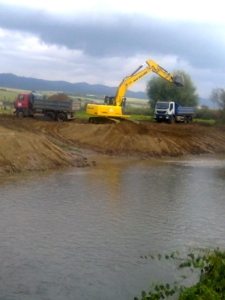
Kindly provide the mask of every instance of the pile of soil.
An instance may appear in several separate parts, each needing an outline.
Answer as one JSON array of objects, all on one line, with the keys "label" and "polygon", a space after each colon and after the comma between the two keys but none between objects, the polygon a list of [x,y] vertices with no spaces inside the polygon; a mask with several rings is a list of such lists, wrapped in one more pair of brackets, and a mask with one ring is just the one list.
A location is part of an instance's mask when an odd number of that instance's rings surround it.
[{"label": "pile of soil", "polygon": [[44,170],[66,166],[86,166],[89,164],[86,156],[88,151],[93,151],[110,155],[125,156],[151,157],[152,158],[179,156],[192,154],[217,153],[225,153],[225,127],[206,126],[195,124],[165,124],[149,123],[137,124],[130,122],[125,122],[117,124],[91,124],[78,122],[74,121],[59,123],[51,121],[38,120],[26,118],[21,120],[12,117],[4,118],[0,117],[0,172],[16,172],[30,170]]},{"label": "pile of soil", "polygon": [[62,101],[71,100],[71,99],[67,94],[61,93],[56,93],[58,94],[54,94],[48,97],[48,99],[53,100],[57,100]]},{"label": "pile of soil", "polygon": [[[33,122],[23,120],[20,122],[7,119],[0,122],[0,174],[28,171],[43,171],[51,169],[54,169],[71,166],[82,167],[88,165],[87,158],[73,151],[69,151],[51,141],[46,134],[40,132],[34,128],[32,128]],[[24,121],[27,123],[26,126],[21,126]],[[27,131],[26,127],[31,127]]]}]

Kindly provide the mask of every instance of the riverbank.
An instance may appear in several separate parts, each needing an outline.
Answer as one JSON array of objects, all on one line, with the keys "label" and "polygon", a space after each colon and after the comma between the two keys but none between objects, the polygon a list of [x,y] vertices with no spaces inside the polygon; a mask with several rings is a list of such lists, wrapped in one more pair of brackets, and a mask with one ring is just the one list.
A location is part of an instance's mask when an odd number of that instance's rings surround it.
[{"label": "riverbank", "polygon": [[88,151],[93,151],[99,154],[103,154],[121,156],[136,156],[143,158],[178,157],[185,155],[212,154],[225,153],[225,127],[206,126],[197,124],[178,124],[170,125],[166,124],[146,123],[138,124],[127,122],[116,124],[91,124],[75,121],[60,123],[34,119],[24,119],[20,120],[10,116],[0,118],[0,174],[30,171],[34,171],[54,169],[71,166],[78,167],[83,167],[95,164],[93,161],[89,161]]}]

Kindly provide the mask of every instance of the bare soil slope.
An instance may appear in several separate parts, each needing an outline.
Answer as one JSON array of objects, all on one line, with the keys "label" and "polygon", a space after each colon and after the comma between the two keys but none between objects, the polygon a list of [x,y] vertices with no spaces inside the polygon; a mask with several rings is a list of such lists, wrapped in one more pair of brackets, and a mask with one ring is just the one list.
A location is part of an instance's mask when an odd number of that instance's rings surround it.
[{"label": "bare soil slope", "polygon": [[42,170],[54,169],[59,167],[68,166],[86,166],[87,162],[84,156],[74,153],[74,151],[69,151],[59,146],[48,138],[48,135],[43,133],[35,128],[35,121],[16,120],[8,118],[0,121],[0,173],[8,173],[25,171]]},{"label": "bare soil slope", "polygon": [[4,118],[0,118],[0,172],[8,172],[28,170],[43,170],[65,166],[86,166],[88,163],[84,155],[81,155],[77,149],[87,149],[110,155],[137,155],[141,157],[149,157],[180,156],[188,154],[217,153],[225,153],[225,127],[216,127],[202,126],[195,124],[190,125],[178,124],[171,125],[165,124],[148,123],[138,124],[127,122],[116,124],[105,124],[103,125],[79,123],[75,121],[60,123],[42,120],[28,119],[19,120],[12,117]]},{"label": "bare soil slope", "polygon": [[171,125],[167,124],[145,123],[147,124],[137,124],[128,122],[117,124],[100,125],[88,124],[78,124],[70,123],[63,126],[58,129],[58,134],[70,141],[85,148],[90,148],[103,153],[110,154],[117,154],[136,155],[153,157],[174,156],[180,156],[188,154],[219,153],[225,153],[225,128],[202,126],[195,124],[190,125],[180,124]]}]

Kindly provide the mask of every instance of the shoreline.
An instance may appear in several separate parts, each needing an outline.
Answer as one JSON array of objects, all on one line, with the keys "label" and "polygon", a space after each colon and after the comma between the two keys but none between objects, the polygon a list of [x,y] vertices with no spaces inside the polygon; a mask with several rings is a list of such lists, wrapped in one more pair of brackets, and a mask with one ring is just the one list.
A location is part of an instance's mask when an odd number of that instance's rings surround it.
[{"label": "shoreline", "polygon": [[189,155],[212,154],[225,154],[225,127],[207,126],[193,124],[189,125],[177,124],[173,125],[152,123],[138,124],[128,122],[116,124],[90,124],[73,121],[69,122],[58,123],[54,122],[27,118],[21,120],[12,117],[0,119],[0,177],[10,174],[44,171],[61,169],[71,167],[95,167],[97,161],[92,157],[97,157],[100,161],[103,154],[109,157],[125,158],[150,159],[174,158],[185,157]]}]

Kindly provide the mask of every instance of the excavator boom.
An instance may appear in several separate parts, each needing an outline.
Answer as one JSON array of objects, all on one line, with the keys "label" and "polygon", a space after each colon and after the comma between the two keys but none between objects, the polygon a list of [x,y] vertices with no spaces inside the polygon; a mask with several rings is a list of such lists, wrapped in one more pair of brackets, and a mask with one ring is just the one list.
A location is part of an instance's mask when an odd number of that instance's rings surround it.
[{"label": "excavator boom", "polygon": [[173,75],[171,74],[162,67],[152,60],[147,60],[146,63],[148,65],[152,72],[156,73],[158,75],[164,79],[174,84],[179,87],[183,87],[184,85],[183,78],[181,76],[177,75]]}]

